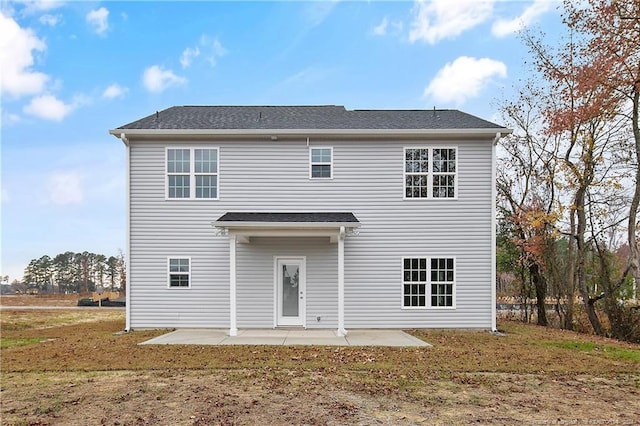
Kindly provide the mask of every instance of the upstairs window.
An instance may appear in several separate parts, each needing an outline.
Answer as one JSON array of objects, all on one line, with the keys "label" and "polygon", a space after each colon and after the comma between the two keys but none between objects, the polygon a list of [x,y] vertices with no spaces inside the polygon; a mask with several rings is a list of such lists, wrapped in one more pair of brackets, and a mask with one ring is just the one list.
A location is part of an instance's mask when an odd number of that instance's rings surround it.
[{"label": "upstairs window", "polygon": [[167,198],[172,199],[218,199],[218,148],[168,148],[166,152],[167,190]]},{"label": "upstairs window", "polygon": [[310,148],[310,178],[315,179],[332,179],[332,148]]},{"label": "upstairs window", "polygon": [[457,198],[457,148],[437,148],[417,147],[404,149],[404,195],[405,199],[422,198]]},{"label": "upstairs window", "polygon": [[190,258],[168,258],[168,284],[170,288],[179,287],[186,288],[190,287]]}]

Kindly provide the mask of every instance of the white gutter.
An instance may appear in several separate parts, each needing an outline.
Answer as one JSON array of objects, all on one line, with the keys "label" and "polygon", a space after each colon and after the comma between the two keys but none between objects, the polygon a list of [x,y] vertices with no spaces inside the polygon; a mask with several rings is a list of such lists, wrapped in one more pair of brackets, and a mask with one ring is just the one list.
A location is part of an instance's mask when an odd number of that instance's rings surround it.
[{"label": "white gutter", "polygon": [[[475,129],[113,129],[108,132],[118,138],[124,130],[126,130],[128,136],[242,136],[263,136],[267,137],[276,136],[305,136],[309,135],[322,136],[387,136],[391,135],[400,136],[495,136],[497,128],[473,128]],[[499,128],[502,133],[511,133],[511,129]]]},{"label": "white gutter", "polygon": [[131,232],[130,228],[131,218],[130,187],[130,148],[129,141],[124,132],[120,136],[126,148],[126,164],[125,171],[126,175],[125,179],[126,191],[126,244],[125,248],[126,277],[125,284],[126,288],[125,299],[126,306],[125,309],[126,313],[125,330],[127,332],[131,331],[131,289],[130,285],[131,281],[130,277],[131,273],[130,253],[131,249]]},{"label": "white gutter", "polygon": [[496,154],[497,144],[503,133],[497,132],[492,145],[491,162],[491,220],[491,329],[493,332],[497,332],[497,309],[496,305],[497,301],[497,258],[497,246],[496,232],[497,224],[497,210],[496,206],[497,202],[497,189],[496,185],[497,175],[497,161]]}]

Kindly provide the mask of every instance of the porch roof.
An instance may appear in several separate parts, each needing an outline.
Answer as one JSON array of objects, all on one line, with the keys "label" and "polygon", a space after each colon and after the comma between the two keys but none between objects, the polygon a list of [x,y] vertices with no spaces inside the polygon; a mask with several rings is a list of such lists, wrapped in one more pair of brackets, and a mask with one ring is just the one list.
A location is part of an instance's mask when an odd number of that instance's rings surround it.
[{"label": "porch roof", "polygon": [[213,223],[214,227],[225,230],[239,237],[240,242],[249,242],[250,237],[329,237],[331,242],[336,242],[342,232],[360,227],[360,223],[353,213],[349,212],[227,212]]},{"label": "porch roof", "polygon": [[353,228],[360,226],[360,223],[353,213],[349,212],[279,212],[227,212],[214,222],[215,226],[221,228],[232,228],[236,227],[247,228],[263,228],[267,227],[288,228],[337,228],[341,226]]}]

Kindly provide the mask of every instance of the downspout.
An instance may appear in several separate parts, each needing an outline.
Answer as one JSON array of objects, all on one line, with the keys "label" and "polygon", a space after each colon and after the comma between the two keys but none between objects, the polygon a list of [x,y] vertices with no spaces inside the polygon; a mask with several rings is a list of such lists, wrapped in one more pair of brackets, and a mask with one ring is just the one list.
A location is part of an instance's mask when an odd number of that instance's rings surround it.
[{"label": "downspout", "polygon": [[131,170],[130,163],[130,142],[125,133],[121,133],[120,137],[126,148],[125,187],[126,185],[126,232],[125,261],[127,270],[125,284],[126,293],[125,294],[125,309],[126,313],[125,332],[131,332],[131,278],[130,280],[131,270],[130,256],[131,246],[131,232],[130,228],[131,218],[130,189],[130,174]]},{"label": "downspout", "polygon": [[338,326],[337,335],[343,337],[347,335],[344,323],[344,251],[344,241],[346,234],[345,226],[341,226],[339,232],[337,244],[338,242]]},{"label": "downspout", "polygon": [[491,157],[492,161],[491,166],[491,235],[491,329],[493,332],[497,332],[497,310],[496,306],[497,302],[497,270],[496,272],[497,264],[497,249],[496,245],[497,211],[496,207],[497,199],[497,189],[496,185],[497,175],[497,162],[496,153],[497,143],[502,136],[501,132],[497,132],[492,144],[492,152]]}]

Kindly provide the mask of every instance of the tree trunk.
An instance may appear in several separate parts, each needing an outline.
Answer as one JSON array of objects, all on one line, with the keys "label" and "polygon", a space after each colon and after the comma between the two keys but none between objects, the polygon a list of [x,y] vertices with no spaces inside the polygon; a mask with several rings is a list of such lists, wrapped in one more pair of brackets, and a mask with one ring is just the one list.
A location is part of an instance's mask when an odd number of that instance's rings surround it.
[{"label": "tree trunk", "polygon": [[583,187],[578,189],[576,194],[575,203],[577,222],[576,240],[577,248],[577,258],[576,267],[578,287],[589,320],[593,328],[594,332],[598,335],[603,335],[604,332],[600,321],[595,310],[595,301],[590,298],[586,280],[586,272],[585,264],[587,251],[585,241],[585,235],[587,223],[585,209],[585,196],[586,188]]},{"label": "tree trunk", "polygon": [[537,324],[543,326],[547,326],[548,324],[546,313],[546,309],[545,305],[547,292],[547,288],[546,281],[543,275],[541,274],[540,269],[537,263],[533,263],[529,269],[533,282],[535,290],[536,295],[537,307]]},{"label": "tree trunk", "polygon": [[[636,238],[636,232],[637,214],[640,203],[640,120],[639,116],[640,104],[640,82],[639,80],[633,94],[632,119],[632,124],[635,147],[636,165],[635,184],[635,188],[630,207],[628,223],[628,243],[630,251],[629,258],[630,271],[636,283],[640,283],[640,258]],[[633,294],[634,298],[637,299],[639,295]]]}]

